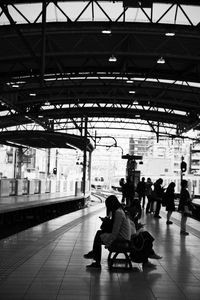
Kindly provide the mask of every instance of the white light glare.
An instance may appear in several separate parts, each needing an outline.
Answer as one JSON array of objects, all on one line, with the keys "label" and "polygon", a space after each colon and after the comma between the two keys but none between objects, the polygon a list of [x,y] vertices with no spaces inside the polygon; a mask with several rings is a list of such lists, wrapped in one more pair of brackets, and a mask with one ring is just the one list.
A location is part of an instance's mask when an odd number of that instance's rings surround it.
[{"label": "white light glare", "polygon": [[173,32],[169,32],[165,33],[165,36],[175,36],[175,33]]},{"label": "white light glare", "polygon": [[159,64],[165,64],[165,59],[162,57],[158,59],[157,62]]},{"label": "white light glare", "polygon": [[117,60],[117,58],[113,55],[109,58],[109,62],[116,62]]},{"label": "white light glare", "polygon": [[107,29],[106,30],[102,30],[102,34],[111,34],[111,30]]}]

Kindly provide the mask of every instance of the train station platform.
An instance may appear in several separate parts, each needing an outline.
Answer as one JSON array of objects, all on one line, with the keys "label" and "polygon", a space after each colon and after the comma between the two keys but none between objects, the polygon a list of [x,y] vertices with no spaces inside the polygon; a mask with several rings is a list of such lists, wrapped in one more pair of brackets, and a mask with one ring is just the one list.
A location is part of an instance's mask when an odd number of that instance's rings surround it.
[{"label": "train station platform", "polygon": [[91,201],[87,207],[43,223],[6,238],[0,240],[0,299],[5,300],[110,300],[135,300],[164,300],[168,299],[173,300],[185,299],[196,300],[200,298],[200,226],[198,221],[188,218],[187,229],[191,235],[187,236],[180,236],[180,215],[175,211],[172,216],[173,225],[166,225],[166,214],[164,210],[161,211],[162,219],[156,219],[151,215],[143,214],[141,222],[145,224],[145,228],[155,237],[154,250],[164,258],[150,261],[155,264],[154,268],[143,269],[141,264],[133,263],[133,270],[127,270],[120,268],[109,270],[107,262],[108,251],[103,247],[102,264],[101,270],[85,268],[90,261],[83,258],[83,254],[87,253],[91,249],[94,236],[101,223],[99,216],[105,216],[105,204],[98,201]]},{"label": "train station platform", "polygon": [[62,215],[76,210],[84,207],[86,203],[89,198],[89,193],[84,195],[80,193],[76,195],[70,195],[66,192],[56,192],[52,193],[48,193],[28,195],[8,196],[0,197],[0,239],[9,236],[9,235],[17,232]]},{"label": "train station platform", "polygon": [[39,194],[30,195],[10,196],[8,196],[0,197],[0,211],[1,213],[5,213],[22,209],[31,208],[50,204],[60,202],[67,201],[71,201],[69,200],[74,199],[83,198],[83,195],[75,196],[69,196],[67,192],[57,192],[53,193]]}]

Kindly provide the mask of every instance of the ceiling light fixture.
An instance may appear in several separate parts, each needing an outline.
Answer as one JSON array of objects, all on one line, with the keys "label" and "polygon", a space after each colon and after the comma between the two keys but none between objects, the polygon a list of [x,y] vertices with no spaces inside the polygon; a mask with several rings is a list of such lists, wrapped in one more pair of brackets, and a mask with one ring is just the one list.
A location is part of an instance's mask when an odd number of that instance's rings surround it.
[{"label": "ceiling light fixture", "polygon": [[113,55],[109,58],[109,62],[116,62],[117,60],[117,58]]},{"label": "ceiling light fixture", "polygon": [[130,90],[129,93],[130,94],[134,94],[137,93],[133,90]]},{"label": "ceiling light fixture", "polygon": [[36,93],[30,93],[29,96],[35,97],[36,95]]},{"label": "ceiling light fixture", "polygon": [[111,30],[107,29],[103,30],[102,29],[102,34],[111,34]]},{"label": "ceiling light fixture", "polygon": [[129,79],[125,81],[127,82],[126,83],[132,84],[134,81]]},{"label": "ceiling light fixture", "polygon": [[158,59],[157,62],[159,64],[165,64],[165,59],[162,57]]},{"label": "ceiling light fixture", "polygon": [[175,33],[173,32],[169,32],[165,33],[165,36],[175,36]]}]

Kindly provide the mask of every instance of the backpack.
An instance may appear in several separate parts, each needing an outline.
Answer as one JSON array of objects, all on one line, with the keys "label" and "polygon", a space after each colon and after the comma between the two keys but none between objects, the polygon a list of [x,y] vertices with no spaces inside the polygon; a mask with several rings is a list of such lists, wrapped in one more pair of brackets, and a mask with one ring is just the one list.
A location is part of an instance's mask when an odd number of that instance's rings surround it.
[{"label": "backpack", "polygon": [[103,217],[105,218],[100,218],[102,221],[102,225],[101,223],[100,229],[105,233],[111,233],[112,231],[113,224],[113,220],[107,217]]},{"label": "backpack", "polygon": [[130,258],[133,262],[137,263],[141,263],[147,260],[149,256],[152,251],[153,243],[154,239],[148,231],[142,231],[137,235],[132,235],[131,239],[130,248],[131,248],[130,253]]}]

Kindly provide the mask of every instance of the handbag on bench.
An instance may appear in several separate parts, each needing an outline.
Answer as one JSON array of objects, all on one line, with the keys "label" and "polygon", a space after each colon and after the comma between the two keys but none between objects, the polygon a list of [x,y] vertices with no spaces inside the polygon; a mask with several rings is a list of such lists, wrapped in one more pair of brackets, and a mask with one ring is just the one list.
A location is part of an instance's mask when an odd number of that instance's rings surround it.
[{"label": "handbag on bench", "polygon": [[107,233],[111,233],[112,231],[113,224],[113,220],[107,217],[101,218],[100,216],[101,221],[102,219],[102,223],[100,227],[100,229],[103,231],[101,232]]},{"label": "handbag on bench", "polygon": [[152,251],[153,243],[154,239],[148,231],[143,231],[136,235],[132,235],[131,239],[130,248],[130,257],[133,262],[137,263],[141,263],[147,260],[149,256]]}]

